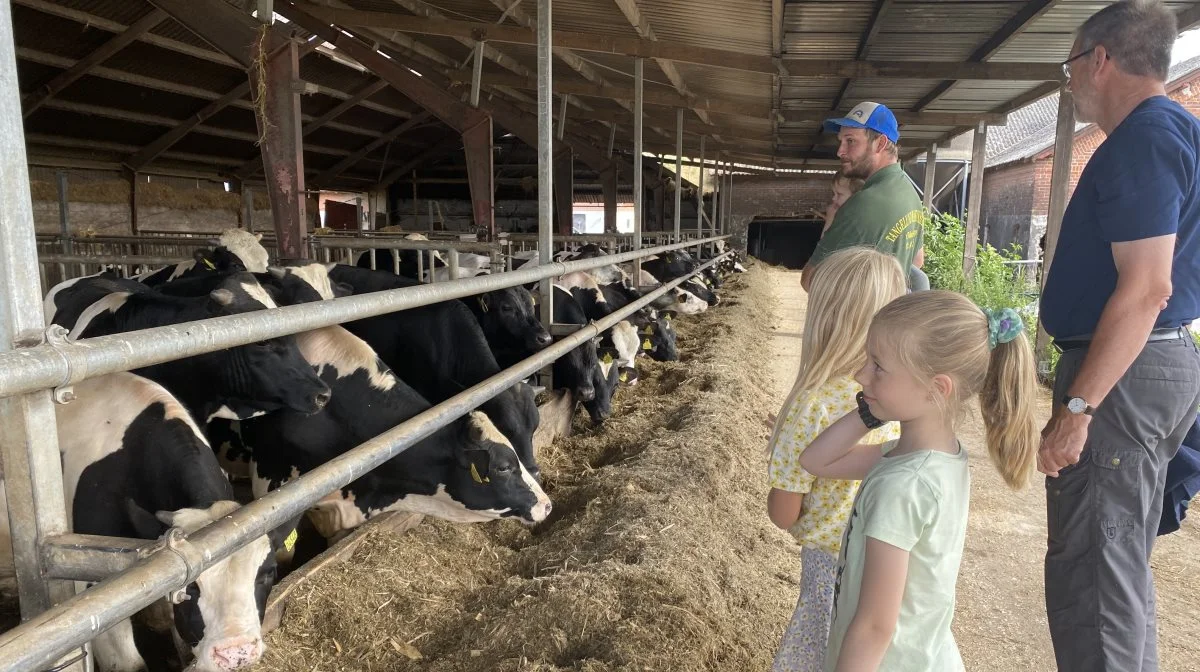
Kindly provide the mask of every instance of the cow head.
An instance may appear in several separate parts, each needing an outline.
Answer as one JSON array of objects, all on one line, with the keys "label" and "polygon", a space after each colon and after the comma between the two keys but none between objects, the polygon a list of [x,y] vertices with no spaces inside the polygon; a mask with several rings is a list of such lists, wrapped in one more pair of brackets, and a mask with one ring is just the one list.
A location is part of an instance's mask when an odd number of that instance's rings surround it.
[{"label": "cow head", "polygon": [[592,368],[592,379],[595,392],[593,400],[584,401],[584,405],[594,425],[599,426],[611,415],[613,397],[617,388],[621,371],[618,364],[615,360],[608,363],[599,360],[596,366]]},{"label": "cow head", "polygon": [[511,444],[484,413],[475,410],[463,419],[463,435],[457,443],[455,468],[446,489],[452,497],[474,511],[492,511],[499,517],[514,517],[527,524],[544,521],[552,509],[551,502],[534,477],[525,467]]},{"label": "cow head", "polygon": [[247,270],[241,259],[226,247],[218,246],[211,249],[204,248],[198,249],[193,253],[194,264],[193,269],[196,273],[213,272],[223,274],[239,272]]},{"label": "cow head", "polygon": [[543,349],[552,343],[552,337],[543,325],[539,321],[532,294],[523,287],[513,287],[482,294],[468,301],[475,300],[477,308],[474,312],[479,318],[486,334],[499,336],[504,340],[511,343],[519,343],[527,351],[532,353]]},{"label": "cow head", "polygon": [[592,373],[598,366],[597,348],[599,339],[591,339],[572,350],[555,362],[553,372],[554,386],[558,389],[570,389],[577,399],[585,402],[593,400],[597,393]]},{"label": "cow head", "polygon": [[267,288],[276,302],[282,305],[293,305],[347,296],[353,293],[346,285],[332,282],[328,273],[337,265],[332,263],[328,264],[305,260],[288,261],[284,266],[272,266],[267,268],[267,276],[263,279],[265,288]]},{"label": "cow head", "polygon": [[638,318],[633,320],[636,327],[638,335],[641,340],[639,354],[649,357],[657,361],[677,361],[679,357],[677,346],[676,335],[672,322],[672,313],[664,311],[647,318]]},{"label": "cow head", "polygon": [[268,252],[261,244],[262,233],[252,233],[243,229],[232,228],[224,231],[216,242],[218,246],[226,248],[241,261],[243,268],[251,272],[261,273],[266,272],[269,256]]},{"label": "cow head", "polygon": [[[173,607],[175,629],[180,637],[190,648],[195,660],[193,669],[199,672],[226,672],[246,668],[258,662],[265,649],[260,626],[267,595],[275,579],[277,566],[270,539],[265,535],[257,538],[206,570],[184,589],[184,600]],[[141,538],[153,539],[160,537],[171,527],[189,534],[235,511],[240,505],[231,501],[219,501],[206,508],[186,508],[175,511],[162,511],[152,514],[127,499],[130,521]]]},{"label": "cow head", "polygon": [[[209,354],[203,356],[222,393],[235,405],[265,411],[287,408],[302,413],[313,413],[321,409],[329,399],[330,391],[327,385],[319,379],[307,361],[301,356],[294,336],[284,336]],[[249,312],[277,307],[275,303],[251,274],[232,274],[209,294],[208,311],[211,316]],[[230,419],[241,419],[245,415],[239,411]]]}]

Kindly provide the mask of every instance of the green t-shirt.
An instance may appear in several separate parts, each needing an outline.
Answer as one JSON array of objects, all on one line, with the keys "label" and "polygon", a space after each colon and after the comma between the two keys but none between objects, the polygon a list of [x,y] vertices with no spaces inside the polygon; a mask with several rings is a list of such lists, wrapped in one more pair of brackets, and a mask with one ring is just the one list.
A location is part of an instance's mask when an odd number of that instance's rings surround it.
[{"label": "green t-shirt", "polygon": [[863,188],[838,209],[832,224],[818,244],[807,264],[818,264],[835,251],[855,246],[874,246],[878,251],[896,256],[907,274],[917,250],[923,245],[923,228],[925,217],[922,201],[897,162],[881,169],[867,179]]},{"label": "green t-shirt", "polygon": [[[966,536],[970,483],[967,454],[960,444],[957,456],[935,451],[922,451],[894,457],[884,456],[863,480],[844,534],[838,570],[834,605],[825,663],[826,672],[834,671],[844,638],[857,609],[864,567],[867,536],[910,552],[904,593],[896,629],[879,668],[881,672],[958,672],[965,669],[951,631],[957,577]],[[884,444],[885,452],[895,444]]]}]

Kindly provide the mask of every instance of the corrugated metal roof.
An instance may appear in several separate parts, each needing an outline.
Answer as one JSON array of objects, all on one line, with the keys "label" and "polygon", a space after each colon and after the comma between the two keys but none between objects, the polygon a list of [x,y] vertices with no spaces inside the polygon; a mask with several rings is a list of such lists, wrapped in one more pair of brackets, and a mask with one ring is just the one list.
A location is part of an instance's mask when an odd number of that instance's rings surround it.
[{"label": "corrugated metal roof", "polygon": [[[764,109],[828,111],[839,100],[843,110],[862,100],[875,100],[903,112],[923,102],[927,112],[988,112],[1007,105],[1041,86],[1039,82],[964,81],[945,88],[938,79],[834,78],[793,77],[682,63],[674,64],[688,92],[713,102],[747,103]],[[184,120],[217,96],[244,81],[245,74],[203,40],[170,19],[103,64],[121,76],[84,77],[59,95],[65,101]],[[864,56],[877,61],[961,61],[973,54],[1026,6],[1027,0],[900,0],[887,4]],[[18,45],[27,51],[20,68],[22,90],[30,91],[152,9],[146,0],[35,0],[54,3],[49,12],[34,10],[18,1],[13,10]],[[635,0],[642,17],[662,43],[722,49],[763,57],[773,54],[771,3],[761,0]],[[778,35],[785,56],[831,60],[855,58],[871,24],[877,0],[785,0]],[[1062,0],[1006,43],[990,60],[1056,63],[1066,56],[1075,28],[1108,1]],[[353,150],[400,123],[399,117],[420,109],[402,93],[386,88],[308,137],[311,143]],[[808,150],[818,123],[776,123],[770,115],[738,116],[709,113],[710,122],[745,153],[769,158],[777,150]],[[384,44],[397,35],[396,46],[387,46],[402,62],[435,79],[469,63],[470,40],[386,31],[366,37]],[[302,60],[301,78],[320,87],[321,93],[302,96],[301,109],[308,119],[318,117],[372,79],[372,75],[317,54]],[[555,0],[554,28],[605,36],[638,37],[638,31],[614,0]],[[356,9],[408,15],[406,4],[418,3],[448,19],[496,24],[509,0],[341,0]],[[584,108],[573,107],[567,118],[576,120],[572,132],[587,132],[596,146],[607,145],[607,120],[621,124],[618,147],[628,145],[629,119],[615,101],[580,95]],[[557,58],[553,66],[559,82],[580,84],[600,76],[610,87],[632,87],[633,58],[578,50],[590,73],[586,78]],[[83,152],[75,136],[63,138],[82,153],[111,155],[139,138],[130,122],[114,122],[111,110],[107,120],[71,132],[93,135],[102,144]],[[503,55],[502,63],[485,62],[485,74],[532,78],[537,68],[535,46],[493,42],[488,47]],[[224,110],[206,121],[207,126],[246,133],[256,132],[253,116],[244,104]],[[657,146],[673,144],[673,114],[667,106],[647,105],[653,122],[645,138]],[[194,149],[182,154],[227,153],[240,159],[253,148],[231,140],[205,143],[204,135],[192,135],[180,146]],[[912,124],[902,128],[902,144],[913,147],[941,138],[951,127]],[[646,92],[653,94],[678,93],[661,64],[653,59],[646,66]],[[499,93],[530,111],[537,94],[528,81]],[[69,112],[39,111],[32,116],[41,135],[54,134],[52,120],[63,121]],[[408,142],[433,142],[438,133],[416,133],[396,145],[414,149]],[[175,94],[154,91],[152,79],[177,83]],[[516,11],[526,16],[536,15],[536,2],[524,0]],[[1173,0],[1168,4],[1177,11],[1200,4]],[[924,100],[936,88],[947,89],[932,102]],[[466,84],[453,87],[454,97],[465,95]],[[328,157],[313,157],[314,165],[324,165]],[[96,16],[96,21],[80,20],[81,13]]]}]

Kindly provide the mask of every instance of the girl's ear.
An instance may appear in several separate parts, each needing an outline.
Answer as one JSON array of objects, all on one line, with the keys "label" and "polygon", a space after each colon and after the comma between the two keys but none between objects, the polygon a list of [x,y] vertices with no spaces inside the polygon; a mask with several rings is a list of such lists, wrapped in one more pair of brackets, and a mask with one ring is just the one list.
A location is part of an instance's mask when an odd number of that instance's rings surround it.
[{"label": "girl's ear", "polygon": [[953,398],[955,387],[953,379],[944,374],[936,374],[932,380],[932,389],[944,398],[948,400]]}]

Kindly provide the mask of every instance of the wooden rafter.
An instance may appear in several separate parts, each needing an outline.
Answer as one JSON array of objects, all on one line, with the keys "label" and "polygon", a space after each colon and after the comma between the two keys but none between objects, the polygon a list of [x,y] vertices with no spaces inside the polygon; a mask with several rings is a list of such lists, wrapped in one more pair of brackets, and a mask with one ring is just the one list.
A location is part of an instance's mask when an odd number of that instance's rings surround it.
[{"label": "wooden rafter", "polygon": [[[968,62],[981,63],[987,60],[1055,5],[1058,0],[1028,0],[1016,14],[967,58]],[[912,107],[912,111],[922,111],[951,89],[957,81],[949,78],[939,84]]]},{"label": "wooden rafter", "polygon": [[316,188],[327,185],[335,178],[367,156],[367,155],[403,134],[418,127],[422,123],[429,120],[434,116],[429,112],[423,112],[414,116],[385,134],[380,138],[368,143],[330,168],[324,171],[311,181],[311,185]]}]

